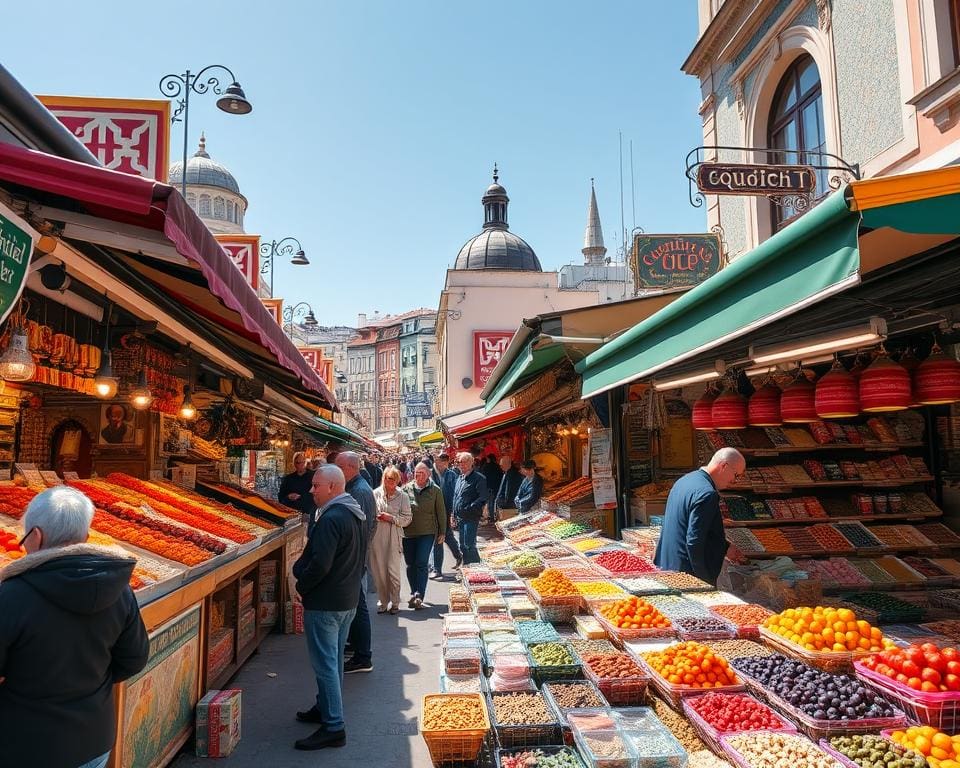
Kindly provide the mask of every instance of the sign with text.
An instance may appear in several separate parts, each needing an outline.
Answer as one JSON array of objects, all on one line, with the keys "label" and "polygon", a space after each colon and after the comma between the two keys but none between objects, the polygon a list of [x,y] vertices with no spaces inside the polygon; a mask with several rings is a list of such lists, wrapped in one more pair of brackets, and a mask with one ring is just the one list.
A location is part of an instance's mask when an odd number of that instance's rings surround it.
[{"label": "sign with text", "polygon": [[432,406],[428,395],[424,392],[411,392],[404,395],[404,402],[407,417],[422,418],[433,418]]},{"label": "sign with text", "polygon": [[259,235],[235,234],[218,234],[214,236],[243,275],[247,283],[256,291],[258,290],[260,273],[259,250]]},{"label": "sign with text", "polygon": [[634,237],[631,259],[636,289],[693,287],[713,275],[719,270],[721,258],[721,246],[719,234],[690,234],[656,235],[637,233]]},{"label": "sign with text", "polygon": [[474,341],[474,387],[483,388],[489,380],[491,374],[505,352],[514,334],[510,331],[474,331],[473,335]]},{"label": "sign with text", "polygon": [[26,282],[28,267],[35,243],[40,236],[20,217],[4,205],[0,204],[0,324],[4,321],[15,307],[21,295]]},{"label": "sign with text", "polygon": [[812,193],[816,186],[816,171],[810,166],[796,165],[702,163],[698,168],[697,185],[701,192],[720,195],[756,195],[765,196],[806,195]]}]

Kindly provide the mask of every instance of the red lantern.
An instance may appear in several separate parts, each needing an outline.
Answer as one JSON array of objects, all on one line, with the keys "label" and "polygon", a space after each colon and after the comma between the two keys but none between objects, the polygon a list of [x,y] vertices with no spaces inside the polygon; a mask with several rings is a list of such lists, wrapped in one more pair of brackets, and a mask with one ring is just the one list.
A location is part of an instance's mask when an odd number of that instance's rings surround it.
[{"label": "red lantern", "polygon": [[781,417],[784,423],[809,423],[819,420],[815,408],[815,387],[802,376],[784,388],[780,402]]},{"label": "red lantern", "polygon": [[856,379],[848,372],[842,366],[839,362],[835,362],[833,366],[817,383],[815,389],[815,410],[818,417],[823,418],[850,418],[860,414],[859,388]]},{"label": "red lantern", "polygon": [[769,383],[759,388],[748,400],[748,425],[758,427],[768,427],[779,426],[783,423],[780,404],[781,390],[774,385]]},{"label": "red lantern", "polygon": [[912,399],[910,375],[904,367],[893,361],[884,352],[861,375],[859,383],[860,402],[862,411],[867,413],[899,411],[909,407]]},{"label": "red lantern", "polygon": [[745,429],[747,425],[747,400],[735,390],[729,389],[718,396],[713,403],[711,412],[713,429],[720,430],[730,430]]},{"label": "red lantern", "polygon": [[960,401],[960,362],[946,355],[935,345],[930,356],[919,365],[915,374],[915,395],[918,402],[925,405],[933,405],[948,404]]},{"label": "red lantern", "polygon": [[717,397],[716,393],[712,389],[708,389],[694,404],[692,411],[692,424],[695,430],[714,430],[712,416],[712,406]]}]

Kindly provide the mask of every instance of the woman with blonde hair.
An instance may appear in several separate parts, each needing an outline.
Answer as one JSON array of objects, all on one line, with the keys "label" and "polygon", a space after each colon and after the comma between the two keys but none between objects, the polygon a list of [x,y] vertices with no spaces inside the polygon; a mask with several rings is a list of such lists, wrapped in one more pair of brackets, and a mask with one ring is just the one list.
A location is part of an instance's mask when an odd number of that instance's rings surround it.
[{"label": "woman with blonde hair", "polygon": [[400,471],[395,467],[389,467],[384,471],[381,485],[374,490],[377,512],[377,523],[369,548],[369,560],[378,596],[378,614],[384,614],[389,608],[390,614],[397,614],[399,610],[403,530],[413,520],[409,496],[399,488],[402,478]]}]

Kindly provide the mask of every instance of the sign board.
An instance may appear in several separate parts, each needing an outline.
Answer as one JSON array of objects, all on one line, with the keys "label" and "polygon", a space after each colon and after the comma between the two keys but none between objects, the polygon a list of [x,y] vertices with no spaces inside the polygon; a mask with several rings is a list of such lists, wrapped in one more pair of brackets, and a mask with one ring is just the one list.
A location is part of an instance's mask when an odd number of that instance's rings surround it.
[{"label": "sign board", "polygon": [[216,234],[215,237],[223,249],[227,253],[246,281],[254,291],[258,290],[260,274],[259,247],[260,236],[244,234]]},{"label": "sign board", "polygon": [[802,165],[738,164],[721,163],[701,163],[697,173],[697,186],[701,192],[720,195],[751,195],[766,196],[809,195],[816,189],[816,173],[814,167]]},{"label": "sign board", "polygon": [[637,461],[629,463],[629,484],[631,489],[645,485],[653,481],[653,464],[651,460]]},{"label": "sign board", "polygon": [[595,506],[599,509],[615,508],[617,504],[616,495],[616,486],[613,477],[612,450],[612,429],[593,429],[590,433],[590,458],[591,476]]},{"label": "sign board", "polygon": [[474,365],[474,387],[483,388],[489,380],[491,374],[505,352],[514,334],[510,331],[474,331],[473,335]]},{"label": "sign board", "polygon": [[695,463],[695,453],[694,434],[690,409],[682,400],[667,400],[666,404],[667,414],[667,424],[661,429],[660,442],[660,467],[664,469],[691,469]]},{"label": "sign board", "polygon": [[35,243],[39,240],[39,234],[25,221],[5,205],[0,204],[0,324],[6,319],[17,304],[26,282],[28,267]]},{"label": "sign board", "polygon": [[404,397],[404,403],[407,417],[422,418],[433,418],[432,406],[428,395],[424,392],[407,393]]},{"label": "sign board", "polygon": [[720,238],[718,234],[675,234],[657,235],[638,233],[634,235],[631,261],[636,289],[655,288],[675,288],[692,287],[712,276],[719,270],[722,252]]},{"label": "sign board", "polygon": [[31,463],[15,463],[14,468],[16,472],[23,476],[28,486],[34,488],[45,488],[46,484],[36,465]]}]

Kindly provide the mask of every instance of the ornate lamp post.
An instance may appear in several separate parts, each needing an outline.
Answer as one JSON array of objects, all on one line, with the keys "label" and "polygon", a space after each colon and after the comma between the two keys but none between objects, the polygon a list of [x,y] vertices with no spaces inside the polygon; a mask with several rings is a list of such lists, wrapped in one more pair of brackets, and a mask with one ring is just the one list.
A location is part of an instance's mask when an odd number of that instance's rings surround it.
[{"label": "ornate lamp post", "polygon": [[[246,114],[252,111],[252,106],[231,70],[224,65],[209,65],[195,74],[188,70],[181,74],[170,73],[160,79],[159,88],[162,95],[178,99],[177,106],[171,118],[172,123],[180,121],[184,123],[181,190],[182,194],[186,199],[186,182],[189,105],[191,92],[201,95],[211,91],[218,96],[217,107],[223,111],[232,114]],[[218,75],[213,73],[221,70],[229,76],[231,83],[226,88],[222,88]]]},{"label": "ornate lamp post", "polygon": [[297,266],[304,266],[310,263],[305,254],[303,247],[296,238],[288,236],[281,239],[261,244],[260,248],[261,264],[260,275],[266,275],[269,271],[270,279],[270,292],[273,296],[274,258],[278,256],[291,256],[290,264]]},{"label": "ornate lamp post", "polygon": [[316,328],[319,324],[309,303],[305,302],[300,302],[295,305],[283,308],[283,319],[288,324],[289,330],[288,335],[293,339],[293,325],[295,319],[303,319],[303,324],[309,328]]}]

